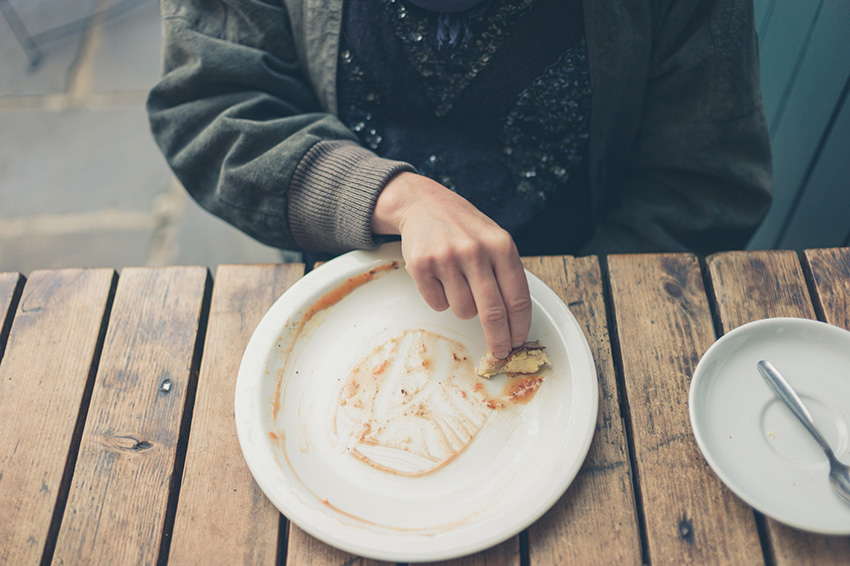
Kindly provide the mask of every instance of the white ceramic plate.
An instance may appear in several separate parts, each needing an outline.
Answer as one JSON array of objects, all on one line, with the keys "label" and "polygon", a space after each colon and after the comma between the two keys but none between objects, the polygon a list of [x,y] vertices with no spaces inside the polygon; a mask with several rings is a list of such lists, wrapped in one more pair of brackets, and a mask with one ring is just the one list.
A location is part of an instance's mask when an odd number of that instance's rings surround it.
[{"label": "white ceramic plate", "polygon": [[[564,303],[540,280],[528,273],[533,305],[531,338],[542,341],[553,364],[529,402],[494,410],[481,403],[466,402],[483,393],[474,387],[475,375],[446,377],[460,361],[452,362],[451,353],[467,351],[472,363],[485,353],[486,345],[478,320],[461,321],[448,312],[435,313],[422,300],[402,264],[399,244],[388,244],[373,252],[352,252],[331,261],[301,279],[272,306],[252,336],[238,373],[235,412],[238,436],[246,460],[261,489],[286,517],[320,540],[354,554],[389,561],[428,561],[458,557],[493,546],[529,526],[557,501],[575,477],[587,453],[595,427],[598,399],[596,371],[585,336]],[[346,381],[357,375],[383,375],[378,365],[360,364],[363,357],[390,343],[389,359],[404,359],[418,367],[436,363],[430,385],[388,380],[384,392],[360,396]],[[370,429],[393,446],[416,446],[407,452],[356,441],[346,411],[364,403],[390,417]],[[411,392],[421,396],[421,415],[394,413],[383,405]],[[365,284],[362,274],[395,261],[401,268],[381,271]],[[501,375],[486,386],[495,395],[508,381]],[[310,316],[311,307],[330,305]],[[406,339],[392,340],[406,331]]]},{"label": "white ceramic plate", "polygon": [[725,484],[744,501],[764,514],[790,526],[823,534],[850,535],[850,507],[833,492],[828,480],[828,460],[814,440],[763,379],[755,366],[760,359],[770,361],[797,392],[837,456],[850,463],[850,332],[821,322],[792,318],[775,318],[751,322],[729,332],[711,346],[697,365],[690,388],[689,410],[695,437],[707,461]]}]

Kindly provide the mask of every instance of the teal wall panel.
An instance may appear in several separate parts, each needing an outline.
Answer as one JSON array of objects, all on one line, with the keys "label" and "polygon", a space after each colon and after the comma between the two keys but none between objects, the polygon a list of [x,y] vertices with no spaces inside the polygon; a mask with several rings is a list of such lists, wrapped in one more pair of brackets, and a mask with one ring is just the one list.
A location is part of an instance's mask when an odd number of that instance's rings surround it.
[{"label": "teal wall panel", "polygon": [[[783,236],[792,216],[797,222],[803,222],[802,214],[795,214],[797,205],[804,201],[804,191],[810,190],[816,181],[812,176],[820,150],[824,147],[827,134],[834,121],[850,71],[850,0],[825,0],[815,3],[817,8],[808,23],[800,13],[786,8],[810,3],[797,0],[777,0],[772,11],[761,54],[763,94],[767,109],[769,100],[774,114],[768,114],[772,134],[774,169],[774,202],[764,222],[748,246],[752,249],[773,248],[781,244],[798,249],[797,242]],[[790,33],[789,18],[805,31],[803,44],[798,43],[796,56],[780,41],[771,41],[772,34],[779,33],[777,37],[800,38],[800,30]],[[850,227],[850,211],[844,224]],[[779,75],[788,76],[784,86]],[[789,67],[785,59],[796,61]]]},{"label": "teal wall panel", "polygon": [[824,0],[779,0],[772,6],[767,24],[759,39],[760,47],[760,67],[762,91],[766,114],[772,133],[776,131],[781,118],[783,103],[795,83],[795,76],[799,71],[801,62],[804,58]]},{"label": "teal wall panel", "polygon": [[768,14],[776,0],[754,0],[754,13],[756,29],[759,31],[759,35],[761,35],[762,26],[764,25],[766,20],[769,20]]},{"label": "teal wall panel", "polygon": [[778,246],[799,249],[845,245],[850,231],[850,101],[847,94],[850,81],[845,86],[844,97],[837,116],[815,164],[797,205],[790,216],[787,228],[784,232]]}]

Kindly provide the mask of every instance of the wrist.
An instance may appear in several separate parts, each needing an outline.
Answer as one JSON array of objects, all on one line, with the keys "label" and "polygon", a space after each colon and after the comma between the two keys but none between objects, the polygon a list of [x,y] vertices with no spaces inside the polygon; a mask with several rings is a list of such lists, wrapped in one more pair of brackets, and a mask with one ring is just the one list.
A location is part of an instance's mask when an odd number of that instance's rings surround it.
[{"label": "wrist", "polygon": [[410,180],[417,175],[413,173],[404,171],[392,177],[381,191],[375,203],[372,215],[372,230],[373,234],[390,235],[399,235],[404,212],[410,203],[412,194]]}]

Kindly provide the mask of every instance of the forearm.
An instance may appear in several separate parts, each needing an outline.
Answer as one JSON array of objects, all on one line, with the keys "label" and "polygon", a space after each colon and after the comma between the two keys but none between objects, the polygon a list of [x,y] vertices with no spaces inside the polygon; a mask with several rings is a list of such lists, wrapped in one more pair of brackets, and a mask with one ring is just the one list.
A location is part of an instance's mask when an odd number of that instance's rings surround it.
[{"label": "forearm", "polygon": [[[218,14],[202,2],[164,2],[163,6],[164,26],[164,75],[149,95],[148,108],[152,132],[173,170],[188,192],[205,208],[264,243],[281,248],[338,251],[371,246],[371,207],[388,178],[409,165],[381,159],[358,145],[356,137],[335,116],[322,112],[301,72],[292,45],[279,37],[259,46],[251,31],[260,23],[241,21],[229,3],[220,3],[228,13]],[[277,24],[279,36],[286,38],[286,13],[279,7],[256,5],[269,12],[253,16],[278,22],[265,22],[266,27]],[[228,20],[229,27],[215,26],[215,16]],[[195,22],[191,11],[210,10]],[[239,7],[253,4],[236,1]]]},{"label": "forearm", "polygon": [[373,234],[397,234],[400,232],[375,230],[373,223],[374,213],[379,196],[392,193],[383,189],[400,172],[413,171],[413,167],[406,163],[384,159],[352,142],[324,141],[314,145],[300,161],[294,175],[290,192],[288,216],[294,238],[301,249],[337,252],[375,247],[376,243]]}]

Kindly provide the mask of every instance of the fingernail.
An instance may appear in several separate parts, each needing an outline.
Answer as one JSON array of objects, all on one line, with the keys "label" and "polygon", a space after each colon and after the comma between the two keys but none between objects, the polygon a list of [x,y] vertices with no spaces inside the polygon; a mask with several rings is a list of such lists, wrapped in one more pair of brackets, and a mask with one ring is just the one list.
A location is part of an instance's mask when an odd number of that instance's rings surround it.
[{"label": "fingernail", "polygon": [[512,349],[515,349],[520,347],[524,345],[524,342],[521,342],[517,343],[513,343],[512,345]]},{"label": "fingernail", "polygon": [[494,357],[496,357],[498,359],[505,359],[510,353],[510,351],[504,351],[506,352],[494,353]]}]

